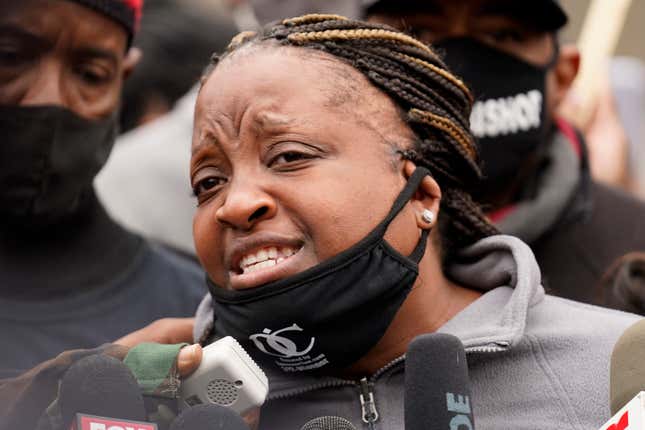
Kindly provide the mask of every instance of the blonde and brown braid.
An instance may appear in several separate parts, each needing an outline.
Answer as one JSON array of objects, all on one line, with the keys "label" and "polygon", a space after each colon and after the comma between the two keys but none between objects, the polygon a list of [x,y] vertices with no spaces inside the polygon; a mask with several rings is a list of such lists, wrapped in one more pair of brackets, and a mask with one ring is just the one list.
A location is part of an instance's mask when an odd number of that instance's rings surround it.
[{"label": "blonde and brown braid", "polygon": [[[353,66],[393,100],[405,115],[405,119],[417,138],[410,148],[398,151],[402,156],[428,168],[441,187],[443,196],[441,203],[443,216],[440,223],[444,261],[449,261],[457,249],[498,232],[471,197],[476,190],[481,178],[477,149],[469,129],[469,118],[473,98],[466,85],[452,74],[431,47],[388,26],[351,20],[337,15],[312,14],[284,20],[280,23],[269,27],[255,36],[246,34],[235,39],[224,56],[249,43],[274,43],[323,51]],[[219,58],[215,57],[211,69],[215,67]]]}]

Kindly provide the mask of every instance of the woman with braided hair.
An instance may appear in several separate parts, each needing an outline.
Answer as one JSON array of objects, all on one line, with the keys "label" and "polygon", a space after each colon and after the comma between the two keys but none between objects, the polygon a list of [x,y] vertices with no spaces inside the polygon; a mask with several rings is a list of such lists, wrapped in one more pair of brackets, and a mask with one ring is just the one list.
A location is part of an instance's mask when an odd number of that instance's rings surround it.
[{"label": "woman with braided hair", "polygon": [[210,293],[198,310],[195,336],[204,345],[229,334],[238,340],[269,375],[270,392],[259,422],[260,429],[295,429],[314,417],[338,414],[359,429],[403,429],[404,355],[411,340],[424,333],[443,332],[459,337],[466,350],[472,384],[472,403],[478,429],[538,429],[595,428],[608,418],[608,363],[613,342],[636,317],[544,295],[539,270],[530,249],[518,239],[499,235],[474,201],[480,176],[477,150],[467,125],[472,99],[465,85],[449,71],[432,48],[392,28],[328,15],[311,15],[285,20],[258,33],[244,33],[235,38],[224,55],[215,59],[203,78],[196,108],[190,177],[198,205],[194,223],[195,248],[208,276]]}]

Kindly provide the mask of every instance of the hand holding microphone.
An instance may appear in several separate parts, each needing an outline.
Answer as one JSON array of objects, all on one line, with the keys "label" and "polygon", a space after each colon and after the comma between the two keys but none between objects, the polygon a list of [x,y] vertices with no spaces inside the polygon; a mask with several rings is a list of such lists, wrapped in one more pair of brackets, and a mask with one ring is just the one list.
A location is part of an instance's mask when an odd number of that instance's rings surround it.
[{"label": "hand holding microphone", "polygon": [[[185,409],[178,424],[195,421],[195,416],[212,418],[218,416],[227,423],[227,427],[233,423],[229,418],[232,413],[242,424],[244,422],[237,413],[244,414],[246,422],[252,426],[257,424],[259,416],[259,407],[263,402],[268,391],[268,383],[264,374],[232,338],[226,338],[208,346],[204,350],[197,344],[182,349],[177,358],[177,366],[181,376],[185,378],[182,391],[182,404]],[[144,422],[146,415],[142,394],[137,381],[125,364],[111,357],[94,355],[80,360],[72,365],[62,379],[59,400],[62,414],[63,430],[78,425],[78,430],[110,428],[135,429],[155,429],[155,424]],[[187,407],[202,403],[220,405],[219,409],[229,410],[228,418],[220,411],[219,416],[212,407],[208,413],[196,411],[188,413],[192,409]],[[192,417],[188,422],[185,417]]]}]

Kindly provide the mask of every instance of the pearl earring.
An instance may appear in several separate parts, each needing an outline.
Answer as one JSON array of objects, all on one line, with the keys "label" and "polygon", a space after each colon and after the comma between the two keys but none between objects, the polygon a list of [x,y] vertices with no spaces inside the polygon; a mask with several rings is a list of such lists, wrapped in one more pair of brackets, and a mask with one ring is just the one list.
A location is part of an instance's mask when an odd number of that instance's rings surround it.
[{"label": "pearl earring", "polygon": [[422,218],[426,223],[431,224],[433,223],[434,219],[434,214],[431,210],[427,209],[425,209],[422,214]]}]

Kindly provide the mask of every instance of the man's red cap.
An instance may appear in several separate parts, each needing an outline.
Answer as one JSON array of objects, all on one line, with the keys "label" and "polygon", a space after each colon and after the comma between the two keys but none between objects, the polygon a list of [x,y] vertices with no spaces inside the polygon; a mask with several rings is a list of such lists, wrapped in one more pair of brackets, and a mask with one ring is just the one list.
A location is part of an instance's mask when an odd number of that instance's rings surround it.
[{"label": "man's red cap", "polygon": [[124,27],[128,33],[130,42],[138,29],[141,18],[143,5],[144,0],[70,0],[88,7],[111,18],[116,21]]}]

